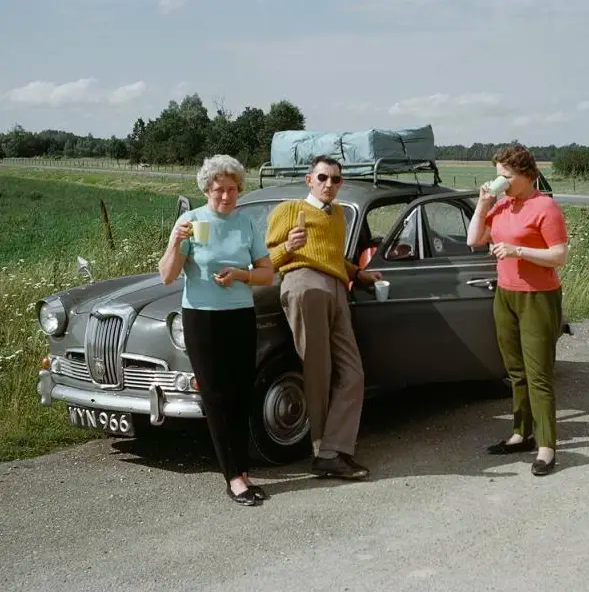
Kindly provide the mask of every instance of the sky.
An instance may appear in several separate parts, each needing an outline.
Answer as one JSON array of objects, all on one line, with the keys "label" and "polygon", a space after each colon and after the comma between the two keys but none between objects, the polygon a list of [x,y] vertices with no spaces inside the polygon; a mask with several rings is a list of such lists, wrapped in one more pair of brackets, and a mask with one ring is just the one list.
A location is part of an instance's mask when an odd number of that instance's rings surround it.
[{"label": "sky", "polygon": [[18,122],[28,130],[59,129],[102,137],[128,135],[136,118],[153,119],[172,101],[197,92],[213,117],[218,104],[237,115],[248,105],[267,111],[271,103],[286,99],[298,106],[306,117],[306,129],[322,131],[357,131],[375,128],[400,129],[433,125],[436,144],[520,141],[529,145],[589,143],[589,0],[49,0],[0,0],[0,131],[7,131]]}]

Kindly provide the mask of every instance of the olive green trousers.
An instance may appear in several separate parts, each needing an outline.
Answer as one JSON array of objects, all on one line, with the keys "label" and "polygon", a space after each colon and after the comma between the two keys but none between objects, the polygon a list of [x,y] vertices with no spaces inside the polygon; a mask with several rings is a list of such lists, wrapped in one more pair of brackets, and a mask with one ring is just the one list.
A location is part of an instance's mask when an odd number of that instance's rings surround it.
[{"label": "olive green trousers", "polygon": [[514,428],[512,432],[526,438],[533,434],[539,447],[556,448],[556,408],[553,387],[553,374],[556,352],[556,344],[561,331],[562,313],[562,289],[540,292],[523,292],[504,290],[498,286],[494,301],[494,315],[499,348],[512,386],[513,398]]}]

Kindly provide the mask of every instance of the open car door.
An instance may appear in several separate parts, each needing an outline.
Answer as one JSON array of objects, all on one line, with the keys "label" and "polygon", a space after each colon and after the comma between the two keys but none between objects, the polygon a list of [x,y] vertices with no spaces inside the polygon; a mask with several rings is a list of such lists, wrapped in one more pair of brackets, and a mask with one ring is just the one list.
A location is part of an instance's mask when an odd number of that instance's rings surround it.
[{"label": "open car door", "polygon": [[373,287],[352,286],[351,306],[355,330],[364,365],[367,388],[389,388],[412,384],[466,380],[486,380],[504,377],[505,372],[496,341],[492,308],[496,279],[496,263],[486,247],[473,249],[466,244],[467,228],[474,209],[471,199],[479,194],[454,192],[419,198],[413,201],[399,217],[365,268],[380,271],[390,284],[388,301],[376,302]]}]

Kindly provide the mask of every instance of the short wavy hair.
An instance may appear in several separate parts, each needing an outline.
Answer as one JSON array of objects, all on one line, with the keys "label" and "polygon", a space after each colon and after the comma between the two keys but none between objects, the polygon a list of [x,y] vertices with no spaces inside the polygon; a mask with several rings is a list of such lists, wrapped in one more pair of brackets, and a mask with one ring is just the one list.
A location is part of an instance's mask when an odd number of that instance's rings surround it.
[{"label": "short wavy hair", "polygon": [[200,190],[205,193],[209,190],[211,185],[218,177],[225,176],[229,176],[233,178],[236,183],[239,192],[243,191],[245,180],[245,170],[242,164],[236,159],[228,155],[218,154],[205,159],[202,166],[197,173],[197,184]]},{"label": "short wavy hair", "polygon": [[539,171],[534,157],[529,150],[520,144],[514,144],[497,151],[492,160],[494,166],[498,163],[511,169],[518,174],[522,175],[534,182],[539,176]]}]

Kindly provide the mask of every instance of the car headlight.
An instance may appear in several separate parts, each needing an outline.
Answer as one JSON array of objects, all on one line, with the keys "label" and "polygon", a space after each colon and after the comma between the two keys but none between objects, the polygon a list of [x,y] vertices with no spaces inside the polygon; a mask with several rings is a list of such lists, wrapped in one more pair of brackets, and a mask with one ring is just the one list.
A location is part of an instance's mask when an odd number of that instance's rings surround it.
[{"label": "car headlight", "polygon": [[171,339],[175,346],[181,349],[186,349],[185,343],[182,319],[182,314],[175,314],[170,325]]},{"label": "car headlight", "polygon": [[37,307],[38,321],[42,329],[46,334],[55,336],[62,335],[65,331],[67,323],[67,315],[63,304],[59,298],[52,298],[54,299],[38,302]]}]

